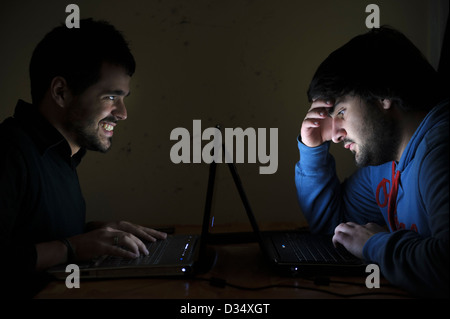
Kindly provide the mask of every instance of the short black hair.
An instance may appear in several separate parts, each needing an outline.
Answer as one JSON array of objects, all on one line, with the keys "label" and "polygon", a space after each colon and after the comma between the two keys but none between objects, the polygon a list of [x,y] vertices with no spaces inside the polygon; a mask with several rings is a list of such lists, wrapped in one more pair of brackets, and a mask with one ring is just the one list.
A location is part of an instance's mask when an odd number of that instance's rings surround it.
[{"label": "short black hair", "polygon": [[29,68],[32,102],[36,105],[40,103],[48,89],[53,78],[59,76],[64,78],[73,94],[77,95],[81,93],[100,79],[100,71],[102,64],[106,62],[124,67],[128,75],[133,76],[136,66],[135,60],[130,51],[129,46],[122,34],[106,21],[95,21],[91,18],[80,20],[80,28],[67,28],[64,23],[50,31],[36,47],[32,56]]},{"label": "short black hair", "polygon": [[437,73],[420,51],[407,37],[400,32],[388,26],[383,26],[379,28],[375,28],[364,34],[356,36],[343,46],[331,53],[319,66],[310,84],[307,94],[310,102],[315,99],[323,99],[333,101],[340,97],[349,94],[361,97],[365,101],[388,98],[394,101],[404,110],[429,110],[443,98],[442,89]]}]

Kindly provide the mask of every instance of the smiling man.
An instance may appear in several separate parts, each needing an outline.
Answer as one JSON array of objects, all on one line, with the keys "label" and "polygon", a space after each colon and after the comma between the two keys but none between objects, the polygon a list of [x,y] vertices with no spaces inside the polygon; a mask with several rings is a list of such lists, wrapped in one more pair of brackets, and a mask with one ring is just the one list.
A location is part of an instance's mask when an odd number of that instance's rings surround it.
[{"label": "smiling man", "polygon": [[[303,121],[298,143],[300,158],[295,171],[298,200],[313,232],[333,234],[334,245],[342,245],[355,255],[371,263],[376,263],[389,281],[417,295],[431,297],[449,297],[449,137],[448,96],[439,82],[437,73],[412,43],[402,34],[390,28],[382,27],[356,37],[334,52],[320,65],[311,82],[307,95],[312,104]],[[340,143],[354,155],[358,170],[342,183],[337,178],[334,157],[329,153],[330,141]]]},{"label": "smiling man", "polygon": [[79,184],[76,168],[87,150],[106,152],[110,149],[115,126],[128,117],[124,98],[130,94],[130,81],[135,69],[135,61],[122,35],[108,23],[86,19],[80,21],[80,28],[67,29],[64,25],[56,28],[46,35],[33,52],[30,69],[32,104],[19,100],[13,116],[5,120],[0,126],[0,246],[3,258],[0,268],[4,280],[2,290],[8,294],[4,297],[29,297],[36,293],[47,281],[45,270],[55,265],[89,260],[97,256],[110,255],[132,258],[149,253],[142,240],[153,241],[166,238],[166,234],[128,222],[95,222],[85,223],[85,204]]},{"label": "smiling man", "polygon": [[[73,155],[79,151],[81,147],[94,151],[107,152],[111,146],[114,129],[118,121],[127,119],[127,111],[124,102],[124,97],[129,96],[129,83],[131,78],[122,66],[115,65],[110,63],[105,62],[101,64],[100,73],[100,80],[95,84],[85,90],[82,95],[73,96],[68,88],[67,83],[63,77],[56,77],[51,84],[54,91],[54,99],[57,103],[52,108],[50,103],[44,103],[41,107],[41,111],[65,137],[71,147]],[[63,99],[59,94],[65,90]]]}]

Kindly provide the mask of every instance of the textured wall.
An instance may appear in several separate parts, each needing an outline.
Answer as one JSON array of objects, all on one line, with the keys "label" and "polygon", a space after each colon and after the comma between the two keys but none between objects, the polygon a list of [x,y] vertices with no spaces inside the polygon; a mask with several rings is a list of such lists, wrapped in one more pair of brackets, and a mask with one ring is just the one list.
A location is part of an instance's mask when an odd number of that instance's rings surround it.
[{"label": "textured wall", "polygon": [[[297,1],[289,0],[253,1],[249,0],[157,1],[19,1],[3,2],[0,14],[0,121],[12,114],[17,98],[30,100],[27,68],[33,48],[48,31],[66,18],[65,8],[68,3],[78,3],[82,18],[90,17],[107,20],[125,33],[137,61],[137,71],[131,83],[132,95],[127,99],[128,119],[119,124],[115,132],[112,150],[107,154],[89,153],[79,168],[79,174],[88,207],[88,219],[125,219],[145,224],[162,225],[177,223],[200,224],[204,205],[208,168],[206,164],[172,164],[169,154],[174,143],[169,137],[173,128],[182,127],[192,131],[193,119],[201,119],[203,129],[221,123],[223,127],[278,128],[278,171],[271,175],[259,175],[259,164],[239,164],[238,168],[258,219],[262,222],[279,221],[298,223],[304,221],[295,196],[294,166],[298,158],[296,139],[304,114],[309,107],[305,92],[315,69],[329,53],[356,35],[365,32],[365,8],[369,1]],[[448,1],[377,1],[381,11],[381,24],[388,24],[405,33],[436,66],[439,55],[441,30],[448,8]],[[216,222],[247,222],[226,165],[219,166],[215,208]],[[342,179],[354,170],[352,156],[340,146],[333,146],[332,151],[338,159],[338,174]]]}]

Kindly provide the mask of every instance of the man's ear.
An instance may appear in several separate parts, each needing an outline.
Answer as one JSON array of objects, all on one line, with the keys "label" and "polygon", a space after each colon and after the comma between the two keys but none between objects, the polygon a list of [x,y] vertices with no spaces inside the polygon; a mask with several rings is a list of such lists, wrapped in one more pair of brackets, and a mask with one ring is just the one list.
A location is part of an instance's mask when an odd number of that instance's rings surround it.
[{"label": "man's ear", "polygon": [[378,100],[380,101],[380,107],[384,110],[388,110],[392,108],[392,101],[389,99],[382,99]]},{"label": "man's ear", "polygon": [[50,94],[55,103],[61,107],[65,107],[67,105],[70,92],[66,81],[63,77],[59,76],[55,76],[52,80],[50,84]]}]

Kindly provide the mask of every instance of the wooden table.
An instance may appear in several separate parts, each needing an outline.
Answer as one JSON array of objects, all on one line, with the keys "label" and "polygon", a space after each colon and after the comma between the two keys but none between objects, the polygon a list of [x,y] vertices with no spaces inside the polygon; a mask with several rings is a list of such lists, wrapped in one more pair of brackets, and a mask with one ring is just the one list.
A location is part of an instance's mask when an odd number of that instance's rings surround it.
[{"label": "wooden table", "polygon": [[[305,298],[309,299],[324,298],[390,298],[409,297],[405,292],[392,286],[382,278],[379,288],[368,289],[365,284],[365,277],[331,277],[319,278],[319,283],[315,283],[313,279],[283,277],[270,268],[260,252],[259,247],[256,243],[244,243],[246,244],[218,245],[214,247],[218,256],[216,264],[208,273],[191,278],[174,279],[170,278],[144,278],[101,280],[82,280],[79,288],[68,289],[63,281],[53,281],[35,297],[39,298],[81,298],[158,299],[295,299]],[[330,279],[329,283],[322,281]]]},{"label": "wooden table", "polygon": [[[211,247],[217,252],[217,260],[213,268],[207,273],[191,278],[143,278],[100,280],[82,280],[79,288],[68,289],[63,281],[53,281],[34,298],[39,299],[89,299],[93,298],[110,299],[218,299],[224,300],[249,299],[257,300],[278,299],[298,299],[351,298],[410,298],[406,292],[394,287],[382,278],[380,288],[367,288],[365,284],[366,277],[330,277],[314,279],[284,277],[271,268],[263,256],[257,243],[253,242],[247,242],[238,244],[218,244]],[[185,233],[198,227],[177,228],[179,233]],[[235,230],[240,228],[235,226],[230,228]],[[221,229],[226,231],[227,227]]]}]

